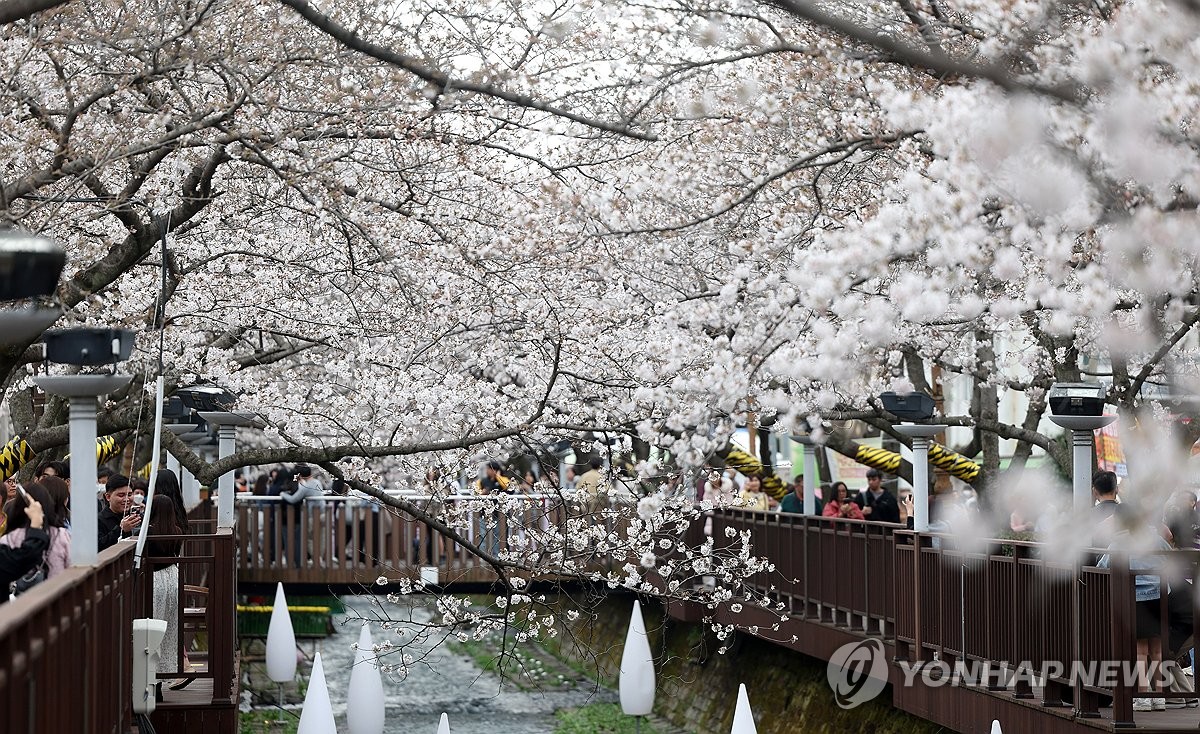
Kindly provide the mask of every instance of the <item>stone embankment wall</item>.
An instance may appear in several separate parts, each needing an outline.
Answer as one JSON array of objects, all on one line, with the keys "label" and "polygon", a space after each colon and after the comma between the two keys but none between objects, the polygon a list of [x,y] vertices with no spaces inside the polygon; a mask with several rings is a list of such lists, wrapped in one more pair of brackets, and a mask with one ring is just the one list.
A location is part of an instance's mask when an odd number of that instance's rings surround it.
[{"label": "stone embankment wall", "polygon": [[[884,734],[936,734],[947,729],[890,707],[890,688],[875,700],[848,711],[837,707],[826,679],[826,663],[741,633],[724,654],[718,654],[716,634],[701,625],[682,623],[666,618],[660,605],[644,602],[642,607],[657,670],[656,714],[681,729],[698,734],[725,734],[731,727],[739,682],[746,683],[759,734],[831,734],[869,732]],[[613,595],[566,626],[557,652],[605,684],[615,688],[632,605],[632,596]],[[569,607],[567,600],[561,599],[563,612]]]}]

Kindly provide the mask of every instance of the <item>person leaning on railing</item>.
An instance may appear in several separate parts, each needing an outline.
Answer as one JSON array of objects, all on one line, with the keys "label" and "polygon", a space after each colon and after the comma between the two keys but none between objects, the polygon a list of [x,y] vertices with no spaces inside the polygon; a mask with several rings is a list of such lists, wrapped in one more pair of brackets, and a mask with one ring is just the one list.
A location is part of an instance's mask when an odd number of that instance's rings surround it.
[{"label": "person leaning on railing", "polygon": [[[1164,567],[1164,557],[1155,551],[1171,551],[1171,545],[1160,536],[1157,526],[1143,524],[1132,512],[1128,517],[1114,516],[1115,528],[1108,550],[1095,565],[1101,568],[1111,568],[1111,551],[1128,553],[1128,568],[1134,575],[1135,612],[1134,616],[1139,692],[1148,693],[1158,690],[1157,681],[1150,680],[1149,671],[1161,666],[1165,651],[1170,653],[1170,641],[1161,640],[1160,610],[1162,590],[1159,573]],[[1171,603],[1170,595],[1180,600],[1179,589],[1168,584],[1168,625],[1182,631],[1191,629],[1190,607],[1186,618],[1181,614],[1172,620],[1172,607],[1181,610],[1181,605]],[[1165,701],[1160,698],[1142,698],[1134,696],[1133,711],[1165,710]]]},{"label": "person leaning on railing", "polygon": [[0,602],[8,601],[10,584],[25,575],[40,562],[50,543],[50,537],[44,527],[45,518],[41,504],[35,500],[29,499],[24,512],[29,521],[26,531],[26,537],[20,546],[15,548],[0,546]]}]

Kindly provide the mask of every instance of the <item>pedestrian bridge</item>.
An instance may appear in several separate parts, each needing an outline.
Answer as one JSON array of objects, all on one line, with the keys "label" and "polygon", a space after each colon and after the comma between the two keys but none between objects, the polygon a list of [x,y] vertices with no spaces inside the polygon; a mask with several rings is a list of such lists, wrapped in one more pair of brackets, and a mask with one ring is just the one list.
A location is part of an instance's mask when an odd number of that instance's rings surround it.
[{"label": "pedestrian bridge", "polygon": [[[759,575],[749,583],[758,595],[784,607],[787,620],[778,626],[779,613],[744,603],[718,605],[714,611],[695,603],[669,602],[668,613],[679,619],[698,623],[708,617],[825,661],[841,646],[874,639],[883,653],[889,695],[895,707],[960,732],[988,732],[994,719],[1008,731],[1095,732],[1135,727],[1147,731],[1200,731],[1200,708],[1134,713],[1132,688],[1120,683],[1107,687],[1071,678],[1072,662],[1131,666],[1135,658],[1133,579],[1126,560],[1116,556],[1112,570],[1047,557],[1039,543],[994,539],[977,552],[957,549],[953,536],[915,533],[897,525],[774,513],[727,510],[711,514],[711,532],[716,546],[730,542],[726,529],[751,531],[755,553],[773,561],[778,571]],[[308,506],[295,514],[276,500],[252,499],[238,502],[239,580],[244,583],[296,583],[371,586],[379,576],[417,578],[422,566],[437,566],[441,586],[494,581],[492,570],[456,542],[429,542],[428,528],[400,513],[375,512],[368,503],[327,502]],[[531,530],[565,522],[564,508],[555,496],[520,496],[526,510],[510,519],[483,517],[461,498],[456,529],[471,541],[508,549],[530,542]],[[996,679],[974,686],[952,685],[938,673],[946,669],[980,670],[986,663]],[[703,543],[706,523],[699,521],[689,530],[688,545]],[[1048,677],[1017,676],[1008,681],[1019,664]],[[930,666],[907,686],[905,672],[914,666]],[[1196,565],[1200,554],[1177,551]]]},{"label": "pedestrian bridge", "polygon": [[[979,552],[956,549],[953,537],[916,533],[888,524],[725,509],[693,524],[686,533],[688,545],[700,545],[709,519],[714,544],[732,543],[725,530],[752,532],[755,553],[773,560],[778,570],[749,580],[756,595],[784,607],[784,617],[741,599],[708,606],[692,602],[667,602],[668,614],[686,622],[716,621],[824,661],[846,644],[877,649],[879,665],[869,673],[887,686],[881,694],[895,707],[958,732],[989,733],[992,720],[1000,720],[1005,732],[1200,731],[1200,708],[1133,712],[1134,689],[1121,678],[1109,685],[1074,679],[1054,663],[1109,661],[1129,667],[1135,659],[1133,579],[1126,559],[1116,556],[1111,570],[1047,557],[1040,544],[996,539]],[[314,502],[297,511],[257,498],[238,503],[235,529],[215,528],[210,504],[196,508],[182,557],[146,558],[150,570],[180,564],[179,637],[170,675],[194,679],[188,687],[168,691],[153,718],[159,731],[231,734],[235,732],[240,673],[236,651],[235,594],[251,585],[272,583],[371,586],[378,576],[415,578],[432,557],[442,585],[489,583],[493,573],[456,544],[431,544],[419,522],[362,503]],[[0,701],[6,702],[6,720],[22,731],[130,732],[130,619],[150,615],[151,575],[133,571],[131,543],[105,550],[97,566],[69,570],[0,609],[0,677]],[[484,523],[468,506],[456,509],[460,530],[470,541],[507,547],[529,542],[534,530],[564,521],[563,507],[547,497],[528,496],[511,525]],[[938,671],[983,662],[1000,671],[1021,663],[1047,675],[956,686]],[[1193,569],[1200,561],[1196,553],[1173,551]],[[70,690],[82,706],[62,706],[61,691]],[[905,676],[905,670],[927,665],[927,675]],[[1173,697],[1199,700],[1195,693],[1171,693]]]},{"label": "pedestrian bridge", "polygon": [[[236,502],[239,555],[237,563],[238,582],[243,585],[275,584],[312,585],[359,591],[374,586],[379,578],[419,578],[423,569],[432,582],[432,569],[437,569],[436,583],[444,587],[489,584],[498,579],[493,569],[463,545],[442,537],[406,514],[372,501],[341,497],[329,497],[292,506],[276,497],[241,495]],[[561,497],[547,494],[504,495],[510,509],[500,514],[484,508],[485,500],[468,496],[453,499],[452,526],[467,541],[487,550],[534,549],[534,534],[552,527],[565,528],[566,512]],[[434,497],[406,494],[404,498],[421,507],[432,507]],[[553,575],[542,580],[556,581]]]}]

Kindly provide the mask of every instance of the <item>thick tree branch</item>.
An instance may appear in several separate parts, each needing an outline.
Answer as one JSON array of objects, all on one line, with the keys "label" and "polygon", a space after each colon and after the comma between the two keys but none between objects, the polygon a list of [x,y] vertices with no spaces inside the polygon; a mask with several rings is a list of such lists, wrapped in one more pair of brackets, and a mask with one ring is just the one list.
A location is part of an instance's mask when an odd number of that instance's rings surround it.
[{"label": "thick tree branch", "polygon": [[346,47],[408,72],[439,89],[441,93],[460,90],[479,94],[501,100],[520,107],[547,113],[595,129],[641,140],[652,141],[657,139],[652,135],[631,129],[628,123],[611,123],[586,117],[529,96],[490,85],[455,79],[442,71],[428,66],[414,57],[394,51],[369,41],[317,10],[305,0],[278,0],[283,4],[293,9],[312,25]]}]

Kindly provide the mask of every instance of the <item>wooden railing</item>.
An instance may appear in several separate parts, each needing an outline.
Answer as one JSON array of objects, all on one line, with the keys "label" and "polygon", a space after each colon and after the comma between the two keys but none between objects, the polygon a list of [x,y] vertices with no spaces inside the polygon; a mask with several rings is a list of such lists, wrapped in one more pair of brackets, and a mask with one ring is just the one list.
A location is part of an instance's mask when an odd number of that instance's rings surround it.
[{"label": "wooden railing", "polygon": [[[291,505],[275,497],[239,496],[236,506],[239,555],[237,561],[238,579],[248,583],[293,583],[353,585],[372,585],[379,576],[413,575],[417,566],[438,566],[442,582],[490,582],[496,578],[492,569],[465,546],[445,538],[415,519],[376,502],[334,497]],[[536,532],[553,527],[564,529],[567,508],[556,495],[516,495],[499,498],[509,509],[505,512],[488,511],[488,499],[465,497],[450,500],[455,506],[452,525],[465,539],[490,552],[532,549]],[[406,497],[419,505],[434,502],[430,497]]]},{"label": "wooden railing", "polygon": [[135,616],[132,544],[123,543],[101,552],[96,568],[70,568],[41,583],[18,598],[0,606],[0,714],[5,732],[76,732],[124,734],[130,730],[131,706],[132,620]]},{"label": "wooden railing", "polygon": [[[162,655],[179,662],[185,646],[199,636],[204,643],[188,653],[196,665],[186,672],[178,663],[160,677],[198,678],[196,687],[184,692],[169,692],[153,717],[160,731],[203,731],[207,734],[233,734],[237,727],[237,701],[234,536],[231,530],[177,536],[184,544],[181,558],[143,558],[143,572],[134,571],[134,542],[123,541],[101,553],[96,567],[71,567],[0,607],[0,708],[4,731],[49,733],[128,734],[132,718],[132,620],[153,615],[153,571],[175,561],[180,566],[178,646]],[[187,587],[204,588],[204,594],[190,594]],[[215,705],[221,706],[221,716],[205,710]],[[195,694],[198,689],[211,693],[200,698]]]},{"label": "wooden railing", "polygon": [[[1133,578],[1127,558],[1114,552],[1112,569],[1094,567],[1095,553],[1070,561],[1046,557],[1046,547],[1038,543],[1001,540],[975,541],[973,550],[961,549],[961,539],[949,535],[919,534],[891,524],[728,509],[713,515],[713,541],[720,543],[726,527],[752,531],[754,554],[771,558],[778,570],[749,580],[752,589],[783,604],[795,618],[859,635],[878,637],[893,645],[897,659],[914,665],[936,659],[948,665],[989,662],[1000,672],[1003,666],[1028,665],[1027,672],[1051,671],[1034,691],[1027,675],[1006,686],[992,686],[1017,698],[1038,699],[1041,707],[1063,709],[1078,718],[1109,718],[1115,727],[1132,725],[1134,689],[1118,674],[1115,686],[1082,685],[1069,668],[1076,661],[1083,666],[1104,661],[1129,668],[1135,659]],[[1171,551],[1172,556],[1187,578],[1194,578],[1200,552]],[[1160,618],[1165,639],[1167,628],[1167,604],[1162,604]],[[1161,582],[1164,600],[1170,580],[1164,571]],[[1100,710],[1111,696],[1113,709],[1102,714]],[[1196,694],[1170,693],[1179,698],[1199,698]],[[1063,675],[1054,675],[1055,664],[1063,664]],[[896,691],[899,698],[912,692]]]},{"label": "wooden railing", "polygon": [[[160,678],[182,678],[211,679],[212,703],[228,705],[235,689],[236,609],[235,537],[233,529],[223,528],[211,533],[193,533],[175,536],[156,536],[156,542],[182,541],[182,554],[177,557],[143,557],[143,568],[149,572],[140,574],[139,615],[153,618],[154,573],[174,564],[178,564],[177,617],[173,621],[178,631],[175,650],[162,650],[167,669],[160,673]],[[205,643],[201,646],[192,644],[199,639]]]}]

